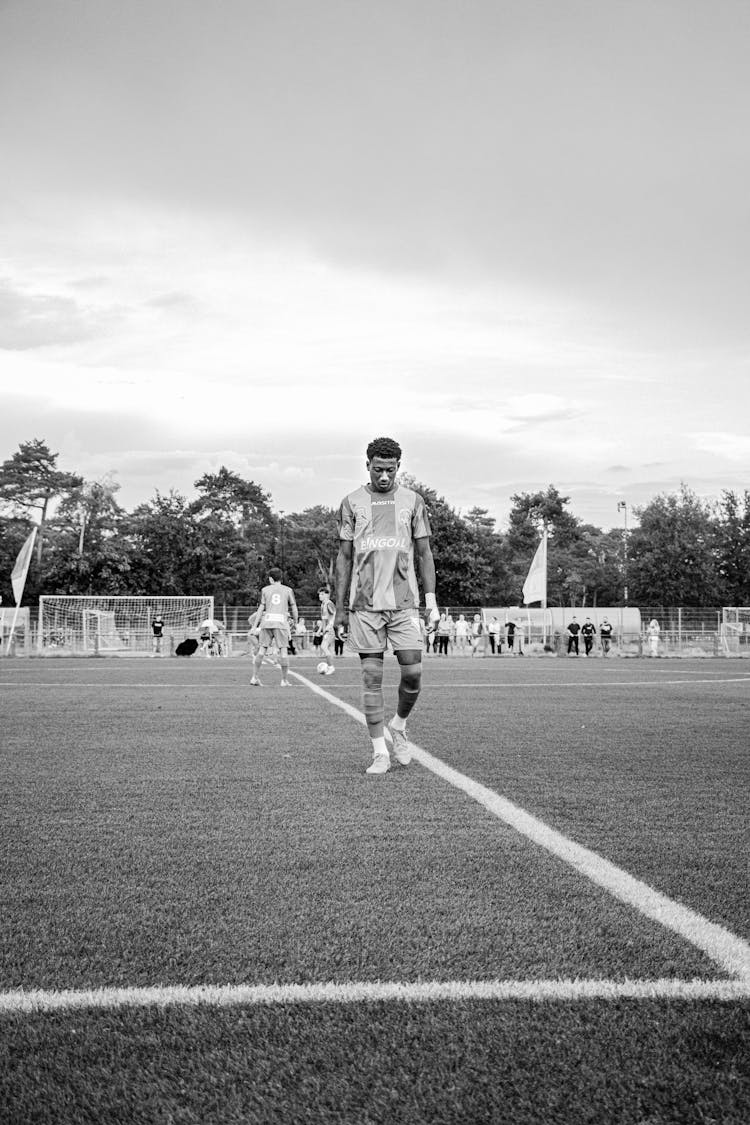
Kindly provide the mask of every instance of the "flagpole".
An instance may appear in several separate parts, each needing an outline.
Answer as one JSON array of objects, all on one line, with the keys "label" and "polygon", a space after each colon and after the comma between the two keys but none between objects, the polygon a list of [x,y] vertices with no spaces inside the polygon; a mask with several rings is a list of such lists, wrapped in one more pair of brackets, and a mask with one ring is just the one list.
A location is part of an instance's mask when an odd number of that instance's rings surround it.
[{"label": "flagpole", "polygon": [[20,606],[17,602],[15,609],[10,631],[8,637],[6,652],[6,656],[10,656],[11,645],[15,630]]},{"label": "flagpole", "polygon": [[547,646],[547,543],[548,539],[546,522],[543,528],[543,537],[544,549],[543,553],[544,579],[542,604],[543,616],[543,625],[542,629],[543,637],[543,647]]},{"label": "flagpole", "polygon": [[547,561],[548,545],[548,534],[546,524],[543,531],[543,540],[544,546],[543,555],[544,577],[542,607],[545,611],[547,608],[547,573],[548,565]]}]

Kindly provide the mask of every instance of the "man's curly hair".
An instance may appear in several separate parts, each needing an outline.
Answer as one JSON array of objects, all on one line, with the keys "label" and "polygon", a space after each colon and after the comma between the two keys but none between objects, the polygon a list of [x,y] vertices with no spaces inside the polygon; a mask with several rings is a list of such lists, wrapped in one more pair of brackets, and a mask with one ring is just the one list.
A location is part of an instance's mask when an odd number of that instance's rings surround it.
[{"label": "man's curly hair", "polygon": [[370,461],[375,457],[388,458],[395,458],[399,461],[401,460],[402,452],[401,448],[396,441],[388,437],[379,437],[371,441],[367,448],[367,460]]}]

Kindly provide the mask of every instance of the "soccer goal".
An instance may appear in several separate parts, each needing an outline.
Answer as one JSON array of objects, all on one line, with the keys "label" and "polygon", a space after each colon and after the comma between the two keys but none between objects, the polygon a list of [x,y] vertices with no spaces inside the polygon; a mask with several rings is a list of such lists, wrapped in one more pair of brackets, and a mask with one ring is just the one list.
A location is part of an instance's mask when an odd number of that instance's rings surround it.
[{"label": "soccer goal", "polygon": [[[212,596],[163,596],[104,597],[92,596],[42,595],[39,602],[38,651],[52,655],[145,655],[157,650],[169,655],[183,639],[198,636],[203,621],[214,616],[214,600]],[[162,638],[157,644],[152,623],[158,616],[163,622]]]},{"label": "soccer goal", "polygon": [[721,638],[721,644],[722,652],[726,655],[750,655],[750,607],[724,607],[722,611]]}]

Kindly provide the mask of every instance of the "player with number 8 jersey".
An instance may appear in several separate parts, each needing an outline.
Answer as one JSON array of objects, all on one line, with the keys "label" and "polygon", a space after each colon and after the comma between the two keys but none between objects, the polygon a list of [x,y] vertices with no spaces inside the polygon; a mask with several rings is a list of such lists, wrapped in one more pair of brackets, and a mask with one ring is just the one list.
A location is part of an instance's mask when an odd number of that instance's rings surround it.
[{"label": "player with number 8 jersey", "polygon": [[262,686],[258,676],[265,654],[274,643],[278,647],[282,675],[281,686],[291,686],[287,678],[289,665],[288,652],[290,637],[289,619],[298,620],[298,611],[293,590],[281,582],[282,571],[277,568],[271,568],[269,572],[270,583],[262,589],[258,608],[256,612],[254,628],[259,631],[259,648],[253,659],[253,675],[250,681],[252,686]]}]

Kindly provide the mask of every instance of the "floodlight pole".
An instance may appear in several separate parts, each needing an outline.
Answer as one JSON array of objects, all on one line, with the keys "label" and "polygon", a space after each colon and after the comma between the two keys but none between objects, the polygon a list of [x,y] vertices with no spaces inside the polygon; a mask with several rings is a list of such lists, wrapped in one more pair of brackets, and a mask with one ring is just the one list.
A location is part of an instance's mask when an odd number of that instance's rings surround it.
[{"label": "floodlight pole", "polygon": [[624,602],[627,607],[628,601],[628,578],[627,569],[628,559],[627,548],[628,526],[628,506],[626,501],[623,500],[618,502],[618,511],[622,511],[624,515],[623,546],[623,568],[624,590]]}]

